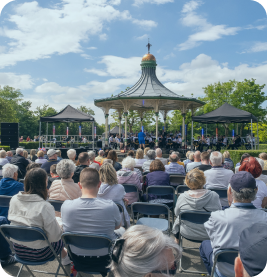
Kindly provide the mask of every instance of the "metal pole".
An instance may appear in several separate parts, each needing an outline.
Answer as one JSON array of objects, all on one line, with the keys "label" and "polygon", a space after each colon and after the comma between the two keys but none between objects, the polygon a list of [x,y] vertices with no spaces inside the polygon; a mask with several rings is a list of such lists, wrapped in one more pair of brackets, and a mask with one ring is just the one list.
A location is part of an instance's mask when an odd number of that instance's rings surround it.
[{"label": "metal pole", "polygon": [[128,112],[124,112],[125,120],[125,151],[127,147],[127,120]]},{"label": "metal pole", "polygon": [[105,145],[107,148],[108,144],[108,118],[109,114],[105,114]]},{"label": "metal pole", "polygon": [[194,140],[193,127],[193,123],[194,123],[192,119],[191,133],[191,152],[193,149]]},{"label": "metal pole", "polygon": [[259,139],[258,126],[258,121],[257,124],[257,139],[258,149],[259,151]]},{"label": "metal pole", "polygon": [[183,113],[182,116],[183,116],[183,120],[182,133],[182,146],[186,145],[185,144],[185,113]]},{"label": "metal pole", "polygon": [[119,116],[119,136],[121,139],[121,116]]},{"label": "metal pole", "polygon": [[92,123],[92,128],[93,142],[93,152],[94,150],[94,120]]},{"label": "metal pole", "polygon": [[251,120],[251,150],[253,150],[253,130],[252,129],[253,127],[252,122],[252,118]]},{"label": "metal pole", "polygon": [[48,135],[48,123],[47,121],[46,132],[46,138],[45,147],[47,147]]},{"label": "metal pole", "polygon": [[207,136],[207,123],[206,125],[206,138]]},{"label": "metal pole", "polygon": [[40,120],[39,127],[39,147],[40,149],[40,144],[41,130],[41,122]]},{"label": "metal pole", "polygon": [[156,118],[156,147],[158,147],[158,118],[159,112],[155,112]]}]

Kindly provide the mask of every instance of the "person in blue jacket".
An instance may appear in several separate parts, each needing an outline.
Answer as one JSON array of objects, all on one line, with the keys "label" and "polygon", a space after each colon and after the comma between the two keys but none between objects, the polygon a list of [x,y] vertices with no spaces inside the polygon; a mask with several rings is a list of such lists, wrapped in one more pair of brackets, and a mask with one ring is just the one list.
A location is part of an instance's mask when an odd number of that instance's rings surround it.
[{"label": "person in blue jacket", "polygon": [[[18,177],[18,166],[11,164],[7,163],[9,164],[4,165],[2,169],[2,172],[3,178],[0,182],[0,195],[10,196],[14,196],[15,195],[20,191],[24,191],[24,184],[17,181]],[[4,237],[0,234],[0,258],[1,266],[6,266],[17,262],[7,242]],[[7,218],[8,214],[8,207],[0,207],[0,225],[6,224],[10,224]]]},{"label": "person in blue jacket", "polygon": [[140,132],[138,134],[139,147],[142,148],[142,145],[144,150],[145,147],[145,138],[146,136],[144,132],[143,133],[141,129]]}]

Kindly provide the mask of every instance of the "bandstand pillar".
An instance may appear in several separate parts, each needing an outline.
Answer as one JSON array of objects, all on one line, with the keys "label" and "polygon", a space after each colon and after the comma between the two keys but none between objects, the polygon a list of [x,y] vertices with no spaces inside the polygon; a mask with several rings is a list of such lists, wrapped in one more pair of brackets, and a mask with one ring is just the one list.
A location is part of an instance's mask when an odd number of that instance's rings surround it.
[{"label": "bandstand pillar", "polygon": [[105,147],[108,147],[108,119],[109,115],[107,112],[105,115]]},{"label": "bandstand pillar", "polygon": [[193,123],[194,125],[193,118],[194,114],[194,110],[192,107],[191,111],[191,115],[192,119],[191,124],[192,124],[191,129],[191,152],[193,150],[194,140]]},{"label": "bandstand pillar", "polygon": [[183,119],[182,128],[182,146],[186,145],[185,144],[185,115],[187,114],[183,113],[182,115]]},{"label": "bandstand pillar", "polygon": [[155,112],[156,120],[156,146],[157,148],[159,143],[158,142],[158,118],[159,112]]},{"label": "bandstand pillar", "polygon": [[118,117],[119,121],[119,137],[121,137],[121,122],[122,116],[121,118],[122,112],[122,110],[118,110],[119,119]]}]

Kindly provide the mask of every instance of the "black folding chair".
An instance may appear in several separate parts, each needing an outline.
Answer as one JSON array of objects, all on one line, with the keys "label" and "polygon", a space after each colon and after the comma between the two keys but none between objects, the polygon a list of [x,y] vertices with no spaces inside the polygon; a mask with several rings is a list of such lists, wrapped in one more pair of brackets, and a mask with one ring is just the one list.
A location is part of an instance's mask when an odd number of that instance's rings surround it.
[{"label": "black folding chair", "polygon": [[3,208],[8,208],[9,206],[10,201],[12,197],[13,196],[0,195],[0,207]]},{"label": "black folding chair", "polygon": [[61,211],[61,207],[64,202],[65,201],[53,200],[49,199],[48,202],[54,207],[55,211],[59,212]]},{"label": "black folding chair", "polygon": [[210,187],[207,189],[215,192],[219,195],[219,198],[227,198],[227,189],[225,188],[210,188]]},{"label": "black folding chair", "polygon": [[186,191],[190,190],[190,188],[189,187],[185,185],[180,185],[182,186],[177,186],[176,191],[178,198],[180,194],[185,192]]},{"label": "black folding chair", "polygon": [[174,183],[178,185],[183,185],[185,180],[186,175],[185,177],[185,175],[177,174],[170,173],[170,183]]},{"label": "black folding chair", "polygon": [[127,223],[125,217],[124,209],[122,205],[119,203],[115,202],[115,203],[118,207],[120,212],[123,216],[123,224],[125,228],[126,230],[127,228]]}]

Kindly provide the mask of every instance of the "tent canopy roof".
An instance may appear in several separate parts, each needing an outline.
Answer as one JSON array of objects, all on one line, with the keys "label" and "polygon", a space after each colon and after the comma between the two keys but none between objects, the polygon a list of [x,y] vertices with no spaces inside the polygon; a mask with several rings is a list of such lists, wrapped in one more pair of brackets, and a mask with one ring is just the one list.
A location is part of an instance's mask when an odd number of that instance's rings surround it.
[{"label": "tent canopy roof", "polygon": [[62,110],[62,111],[55,115],[47,117],[42,117],[40,118],[41,122],[83,122],[94,121],[94,117],[91,116],[76,109],[69,105]]},{"label": "tent canopy roof", "polygon": [[235,107],[234,107],[227,103],[224,103],[222,106],[215,110],[206,114],[199,116],[195,116],[191,119],[195,122],[208,123],[212,124],[213,123],[246,123],[251,122],[251,118],[254,122],[258,122],[258,119],[252,114],[246,111],[241,110]]}]

